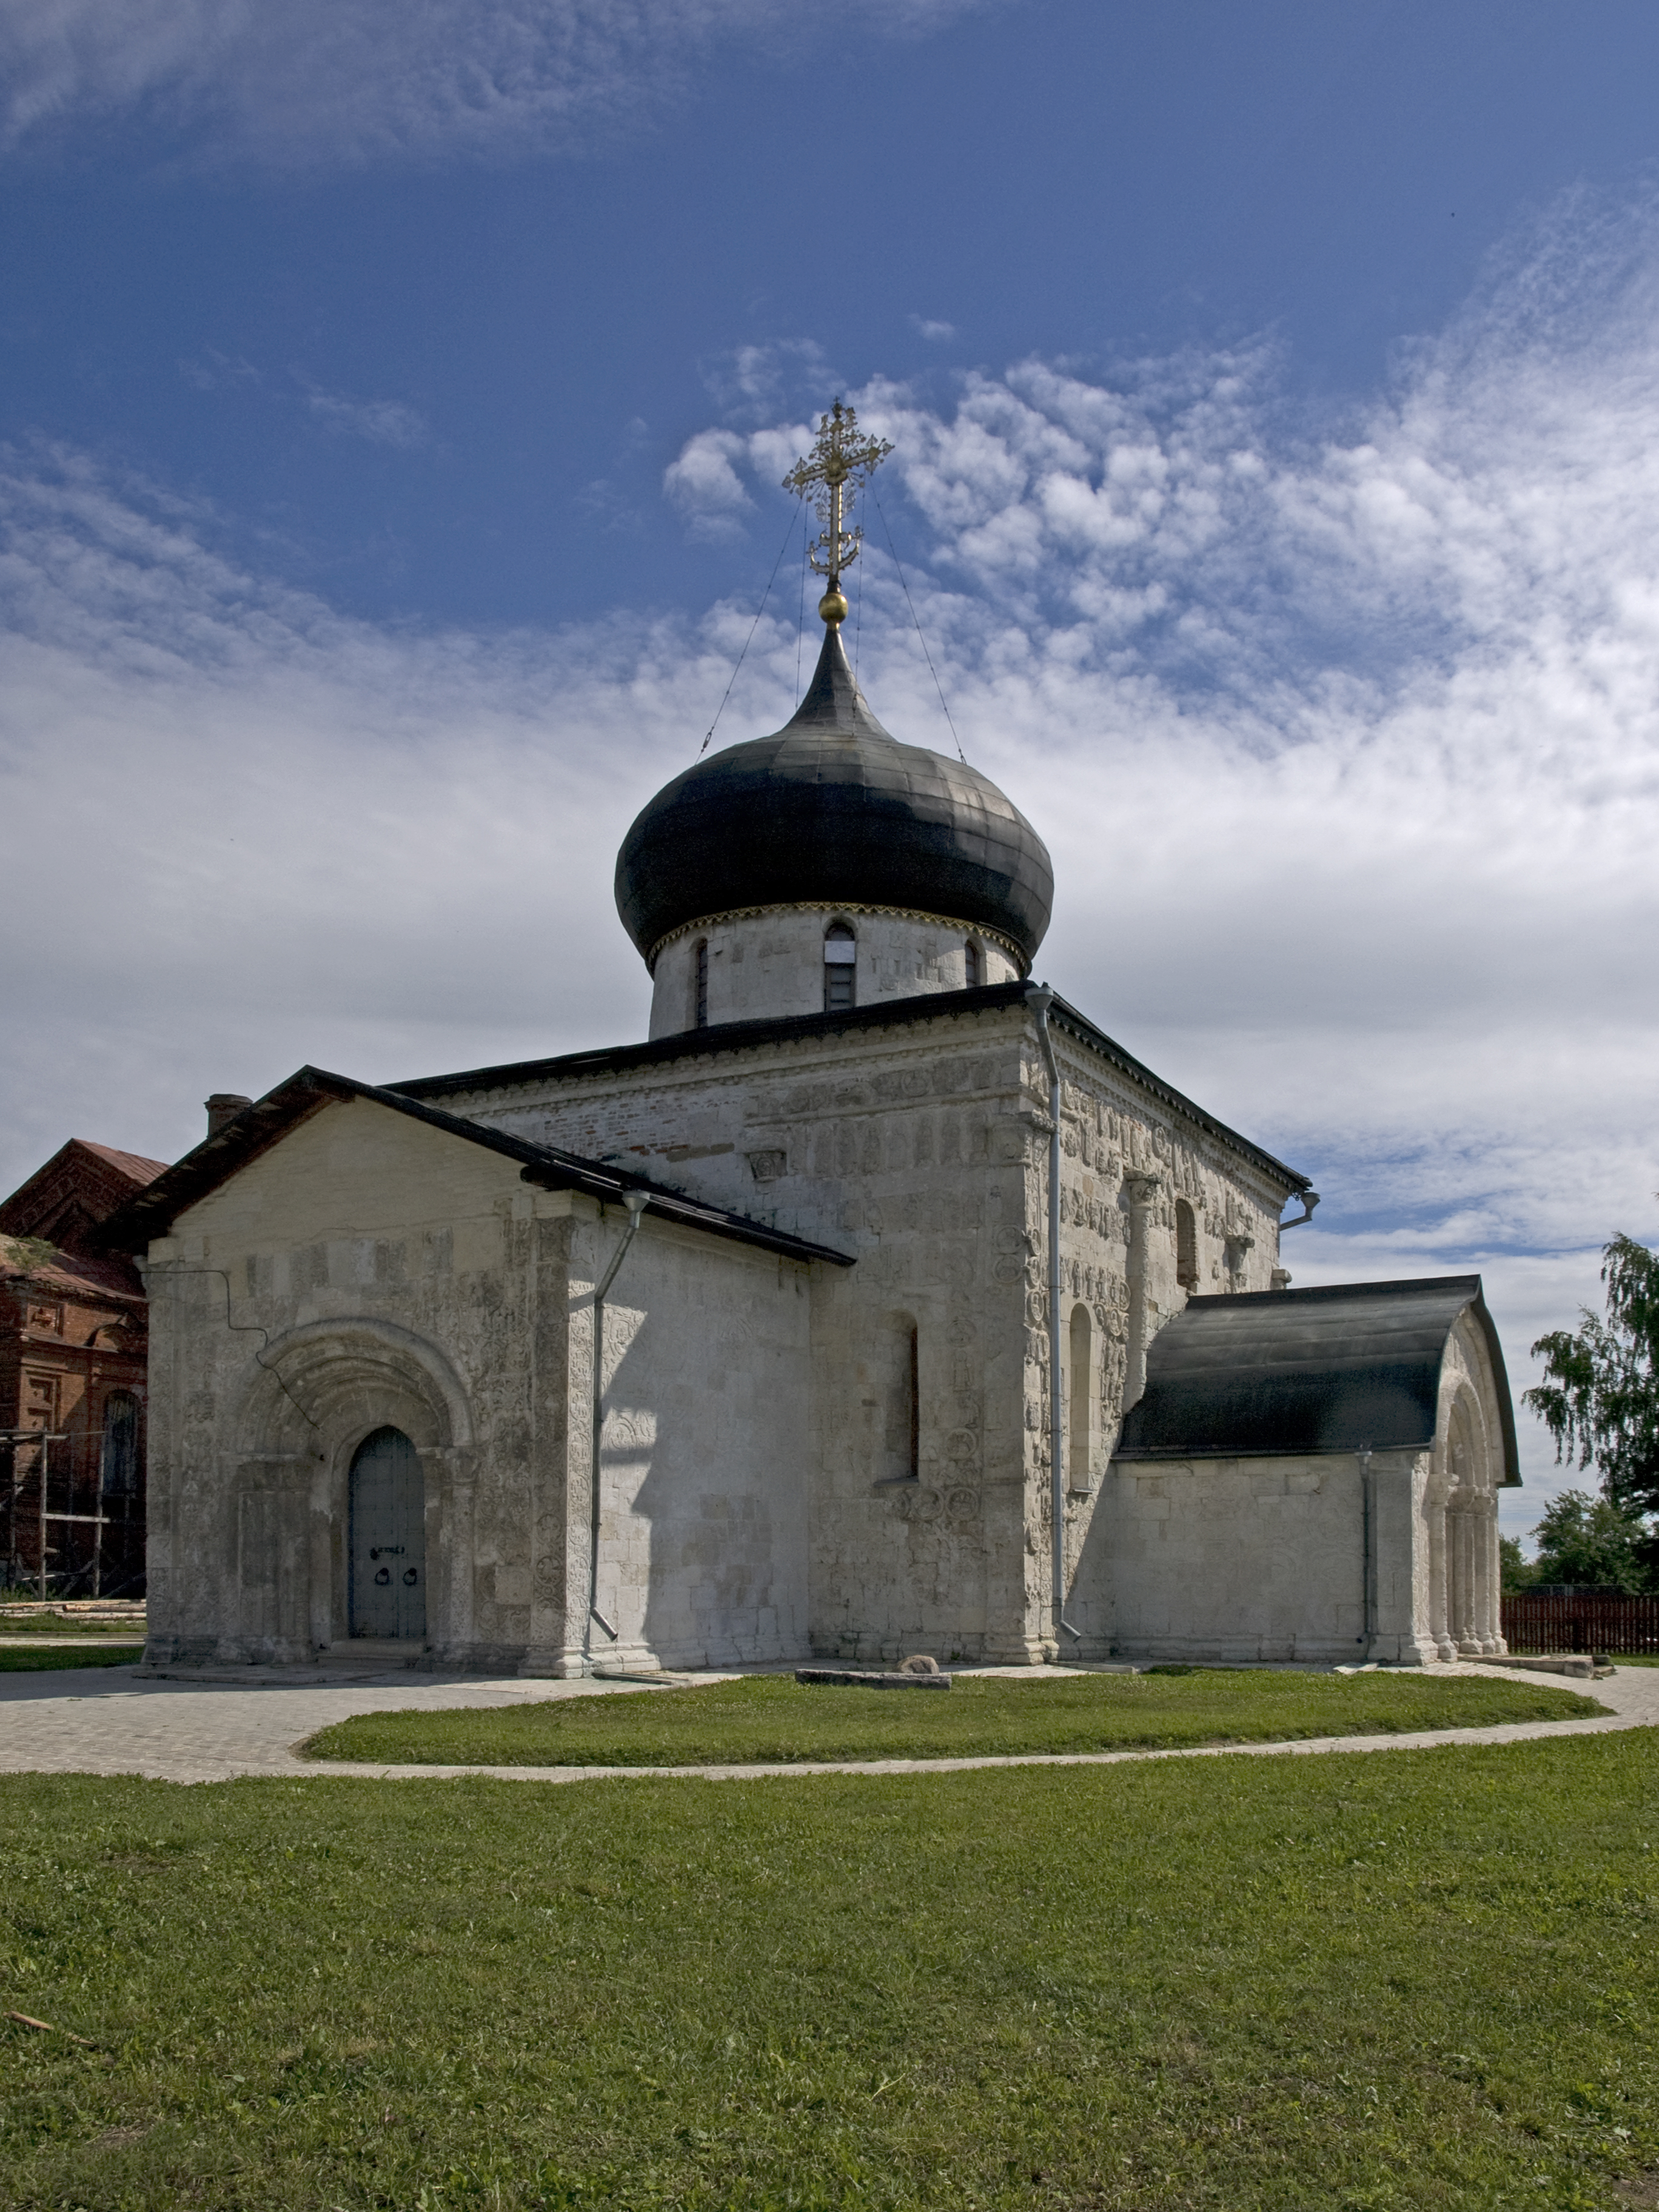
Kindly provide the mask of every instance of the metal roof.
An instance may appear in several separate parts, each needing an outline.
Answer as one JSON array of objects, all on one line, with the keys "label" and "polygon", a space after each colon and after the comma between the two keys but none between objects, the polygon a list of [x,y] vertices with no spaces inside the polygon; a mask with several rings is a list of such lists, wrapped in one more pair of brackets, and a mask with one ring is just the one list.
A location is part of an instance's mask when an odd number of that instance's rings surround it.
[{"label": "metal roof", "polygon": [[795,905],[887,907],[931,914],[991,930],[1017,945],[1029,963],[1048,927],[1053,900],[1053,866],[1038,834],[990,779],[961,762],[896,740],[872,714],[848,663],[837,625],[830,625],[811,686],[792,720],[780,732],[727,748],[684,771],[648,802],[624,837],[616,871],[617,906],[631,938],[647,960],[665,937],[689,922],[747,908]]},{"label": "metal roof", "polygon": [[217,1188],[285,1135],[327,1104],[362,1098],[520,1163],[521,1179],[539,1188],[577,1189],[602,1201],[619,1201],[627,1189],[647,1193],[647,1214],[799,1260],[852,1266],[854,1256],[693,1200],[631,1172],[528,1140],[422,1103],[404,1095],[307,1066],[210,1136],[104,1224],[101,1240],[115,1249],[142,1252],[151,1238],[166,1235],[179,1215]]},{"label": "metal roof", "polygon": [[1501,1350],[1477,1274],[1191,1298],[1184,1310],[1159,1331],[1148,1350],[1146,1391],[1127,1417],[1115,1457],[1131,1461],[1339,1453],[1430,1447],[1435,1439],[1441,1369],[1448,1340],[1460,1315],[1469,1310],[1485,1335],[1501,1407],[1506,1486],[1520,1483],[1513,1413]]}]

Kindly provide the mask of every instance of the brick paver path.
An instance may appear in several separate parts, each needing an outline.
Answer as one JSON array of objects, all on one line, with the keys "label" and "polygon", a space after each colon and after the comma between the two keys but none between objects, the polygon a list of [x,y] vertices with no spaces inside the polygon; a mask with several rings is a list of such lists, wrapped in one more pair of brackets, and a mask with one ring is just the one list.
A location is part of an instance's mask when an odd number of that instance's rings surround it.
[{"label": "brick paver path", "polygon": [[[292,1747],[329,1723],[368,1711],[505,1705],[554,1698],[653,1692],[613,1682],[435,1678],[402,1673],[350,1682],[264,1680],[255,1685],[141,1679],[125,1667],[64,1674],[0,1674],[0,1771],[128,1774],[180,1782],[220,1781],[240,1776],[399,1778],[451,1778],[469,1773],[553,1784],[634,1776],[717,1779],[805,1776],[831,1772],[896,1773],[1021,1765],[1105,1765],[1132,1759],[1396,1750],[1659,1726],[1659,1668],[1622,1668],[1605,1681],[1559,1684],[1593,1696],[1613,1710],[1610,1717],[1362,1737],[1354,1736],[1189,1749],[828,1764],[752,1765],[687,1768],[391,1766],[301,1760]],[[1513,1680],[1504,1669],[1447,1668],[1446,1673],[1489,1673]]]}]

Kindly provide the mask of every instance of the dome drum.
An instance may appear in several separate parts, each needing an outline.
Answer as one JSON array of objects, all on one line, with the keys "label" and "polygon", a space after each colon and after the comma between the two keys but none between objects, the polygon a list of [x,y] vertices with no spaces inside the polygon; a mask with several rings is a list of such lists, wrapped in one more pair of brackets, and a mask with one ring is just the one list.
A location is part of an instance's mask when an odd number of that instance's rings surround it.
[{"label": "dome drum", "polygon": [[793,1018],[911,997],[1016,981],[1024,974],[1024,963],[1007,943],[949,919],[844,903],[838,906],[793,906],[705,918],[671,934],[657,949],[649,1035],[652,1039],[726,1023]]}]

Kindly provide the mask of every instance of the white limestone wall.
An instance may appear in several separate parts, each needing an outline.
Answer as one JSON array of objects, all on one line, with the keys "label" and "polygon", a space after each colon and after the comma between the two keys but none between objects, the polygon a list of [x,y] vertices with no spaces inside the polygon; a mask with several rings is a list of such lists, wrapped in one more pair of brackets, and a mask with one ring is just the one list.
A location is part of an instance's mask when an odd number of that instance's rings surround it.
[{"label": "white limestone wall", "polygon": [[1359,1467],[1353,1455],[1307,1458],[1114,1462],[1103,1483],[1068,1613],[1085,1633],[1088,1654],[1175,1660],[1354,1662],[1367,1656],[1364,1543]]},{"label": "white limestone wall", "polygon": [[[150,1504],[150,1652],[158,1661],[292,1662],[348,1638],[348,1475],[355,1449],[378,1426],[396,1425],[416,1445],[426,1481],[427,1642],[433,1663],[556,1674],[587,1665],[593,1284],[621,1236],[623,1215],[578,1196],[527,1188],[515,1163],[366,1101],[328,1105],[178,1221],[149,1251],[153,1426]],[[805,1607],[805,1465],[809,1453],[808,1271],[769,1254],[646,1219],[620,1274],[607,1341],[600,1583],[635,1660],[787,1656],[802,1647]]]},{"label": "white limestone wall", "polygon": [[[598,1610],[618,1633],[614,1642],[597,1626],[586,1638],[589,1656],[625,1668],[726,1666],[808,1656],[811,1269],[738,1244],[670,1227],[647,1217],[617,1276],[605,1307]],[[623,1232],[619,1209],[579,1228],[573,1254],[571,1293],[575,1315]],[[572,1562],[586,1556],[579,1535]]]},{"label": "white limestone wall", "polygon": [[967,988],[967,947],[978,948],[981,985],[1017,981],[1022,971],[1006,946],[967,924],[878,909],[802,906],[717,918],[678,933],[659,951],[654,965],[649,1036],[654,1038],[696,1028],[696,955],[701,944],[708,947],[708,1022],[714,1024],[820,1013],[824,1010],[824,942],[831,923],[842,922],[854,931],[854,1001],[862,1006],[887,999]]},{"label": "white limestone wall", "polygon": [[1080,1655],[1217,1661],[1375,1661],[1401,1665],[1501,1654],[1496,1493],[1505,1472],[1498,1386],[1484,1333],[1468,1311],[1455,1323],[1443,1355],[1434,1440],[1429,1449],[1160,1462],[1113,1461],[1094,1505],[1072,1580],[1068,1618],[1085,1634]]},{"label": "white limestone wall", "polygon": [[[1047,1084],[1031,1016],[1018,1006],[879,1029],[686,1054],[670,1062],[446,1100],[452,1110],[501,1123],[531,1139],[616,1160],[712,1201],[857,1255],[852,1271],[823,1270],[813,1285],[812,1642],[817,1650],[868,1658],[927,1649],[941,1657],[1038,1658],[1050,1644],[1046,1321]],[[1081,1304],[1089,1319],[1087,1465],[1069,1468],[1066,1546],[1076,1570],[1119,1426],[1128,1336],[1136,1311],[1148,1336],[1185,1303],[1176,1277],[1173,1199],[1192,1194],[1206,1288],[1270,1288],[1282,1194],[1249,1160],[1075,1039],[1062,1036],[1062,1261],[1067,1311]],[[884,1440],[892,1420],[896,1331],[915,1327],[920,1398],[916,1479],[898,1483]],[[1130,1285],[1131,1183],[1145,1198],[1139,1283]]]}]

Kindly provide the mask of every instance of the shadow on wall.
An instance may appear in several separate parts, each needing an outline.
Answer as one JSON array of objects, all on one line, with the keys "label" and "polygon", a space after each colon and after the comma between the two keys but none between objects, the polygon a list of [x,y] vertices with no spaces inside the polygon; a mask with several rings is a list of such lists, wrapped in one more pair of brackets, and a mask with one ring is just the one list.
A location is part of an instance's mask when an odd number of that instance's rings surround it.
[{"label": "shadow on wall", "polygon": [[806,1290],[786,1268],[762,1295],[789,1302],[775,1329],[754,1326],[754,1284],[728,1297],[706,1278],[653,1293],[648,1310],[629,1308],[626,1283],[606,1306],[607,1358],[600,1458],[602,1502],[598,1609],[619,1632],[614,1645],[594,1626],[592,1656],[620,1663],[729,1664],[806,1656],[808,1482],[811,1437],[805,1320],[792,1310]]}]

